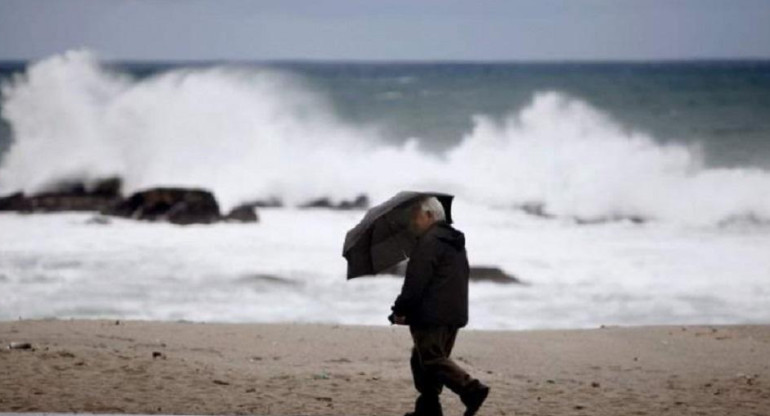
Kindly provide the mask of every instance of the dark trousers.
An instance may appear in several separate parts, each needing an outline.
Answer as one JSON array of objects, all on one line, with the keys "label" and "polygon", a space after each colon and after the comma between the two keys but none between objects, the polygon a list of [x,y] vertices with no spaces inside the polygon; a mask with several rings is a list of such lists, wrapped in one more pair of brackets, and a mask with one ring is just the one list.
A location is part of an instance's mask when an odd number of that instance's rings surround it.
[{"label": "dark trousers", "polygon": [[[441,410],[438,404],[438,398],[444,386],[460,396],[464,394],[478,382],[454,362],[450,357],[459,328],[443,326],[429,327],[416,327],[410,326],[410,330],[414,344],[410,361],[415,387],[420,394],[416,406],[417,413],[432,414],[440,414]],[[434,409],[438,406],[437,413]]]}]

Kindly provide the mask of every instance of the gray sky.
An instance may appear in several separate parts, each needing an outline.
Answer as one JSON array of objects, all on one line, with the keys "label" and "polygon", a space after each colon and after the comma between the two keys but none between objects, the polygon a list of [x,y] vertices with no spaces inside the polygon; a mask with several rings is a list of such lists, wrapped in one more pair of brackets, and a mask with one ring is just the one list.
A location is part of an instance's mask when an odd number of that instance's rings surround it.
[{"label": "gray sky", "polygon": [[90,48],[106,59],[177,60],[261,60],[284,59],[359,60],[584,60],[726,58],[770,58],[770,0],[530,0],[524,1],[458,0],[305,0],[246,1],[242,0],[0,0],[0,59],[40,58],[74,48]]}]

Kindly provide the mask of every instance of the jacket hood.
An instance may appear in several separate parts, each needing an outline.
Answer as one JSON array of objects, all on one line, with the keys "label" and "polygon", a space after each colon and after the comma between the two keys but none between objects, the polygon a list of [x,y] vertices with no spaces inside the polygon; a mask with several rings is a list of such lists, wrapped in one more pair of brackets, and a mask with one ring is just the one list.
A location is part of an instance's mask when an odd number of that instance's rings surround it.
[{"label": "jacket hood", "polygon": [[452,227],[451,225],[444,221],[440,221],[435,223],[432,230],[436,237],[437,238],[451,245],[461,251],[465,246],[465,238],[462,232]]}]

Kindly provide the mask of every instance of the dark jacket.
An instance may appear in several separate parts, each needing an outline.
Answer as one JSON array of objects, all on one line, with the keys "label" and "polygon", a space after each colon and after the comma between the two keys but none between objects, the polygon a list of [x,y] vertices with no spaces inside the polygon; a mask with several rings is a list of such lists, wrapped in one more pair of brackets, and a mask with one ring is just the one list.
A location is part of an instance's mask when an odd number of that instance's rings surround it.
[{"label": "dark jacket", "polygon": [[446,325],[462,327],[468,323],[468,293],[469,271],[464,234],[442,220],[433,224],[419,238],[408,262],[403,287],[392,308],[394,315],[405,316],[408,324],[415,326],[427,326]]}]

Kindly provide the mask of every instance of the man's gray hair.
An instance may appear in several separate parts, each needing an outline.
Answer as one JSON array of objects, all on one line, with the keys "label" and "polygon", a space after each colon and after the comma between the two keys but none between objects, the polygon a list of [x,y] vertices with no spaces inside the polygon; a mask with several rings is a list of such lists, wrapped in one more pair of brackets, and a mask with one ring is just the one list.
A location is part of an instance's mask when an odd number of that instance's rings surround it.
[{"label": "man's gray hair", "polygon": [[426,197],[420,200],[417,205],[422,211],[429,212],[433,218],[437,221],[442,221],[446,220],[445,212],[443,206],[440,202],[436,197],[430,196],[431,197]]}]

